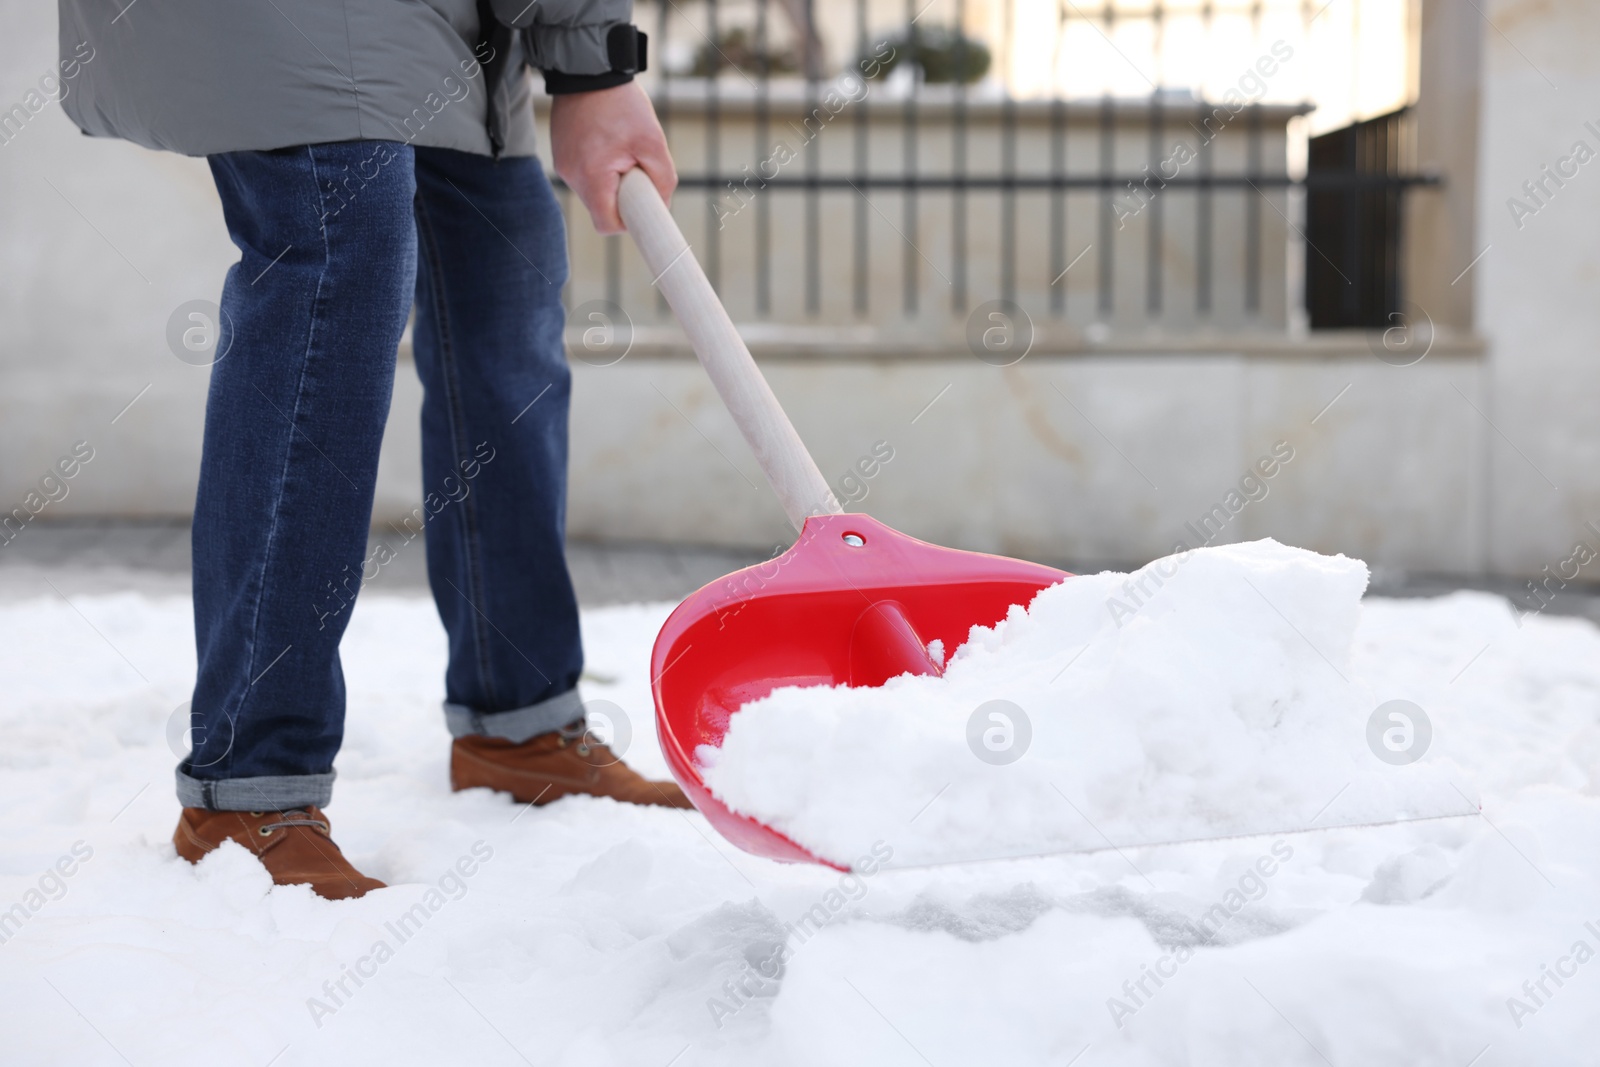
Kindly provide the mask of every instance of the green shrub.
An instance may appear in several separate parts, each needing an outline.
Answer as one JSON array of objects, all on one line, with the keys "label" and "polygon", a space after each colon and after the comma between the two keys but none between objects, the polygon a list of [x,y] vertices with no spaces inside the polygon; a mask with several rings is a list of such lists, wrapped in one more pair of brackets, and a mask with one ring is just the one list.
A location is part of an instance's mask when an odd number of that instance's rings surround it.
[{"label": "green shrub", "polygon": [[[878,76],[885,76],[909,56],[922,73],[923,81],[934,84],[964,83],[971,84],[981,79],[989,70],[992,58],[990,49],[983,43],[951,28],[938,26],[920,27],[913,26],[909,34],[890,39],[889,44],[895,49],[892,58],[878,63]],[[874,56],[865,54],[858,58],[857,70],[868,69]]]}]

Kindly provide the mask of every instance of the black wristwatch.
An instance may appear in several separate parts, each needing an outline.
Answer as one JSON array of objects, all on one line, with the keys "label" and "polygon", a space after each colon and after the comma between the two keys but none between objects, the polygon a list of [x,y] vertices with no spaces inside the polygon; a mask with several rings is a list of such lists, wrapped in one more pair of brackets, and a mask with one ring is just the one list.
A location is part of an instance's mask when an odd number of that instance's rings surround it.
[{"label": "black wristwatch", "polygon": [[553,71],[542,71],[547,93],[552,96],[600,90],[627,83],[637,74],[647,70],[647,34],[630,24],[616,24],[606,33],[607,55],[611,69],[605,73],[580,75]]}]

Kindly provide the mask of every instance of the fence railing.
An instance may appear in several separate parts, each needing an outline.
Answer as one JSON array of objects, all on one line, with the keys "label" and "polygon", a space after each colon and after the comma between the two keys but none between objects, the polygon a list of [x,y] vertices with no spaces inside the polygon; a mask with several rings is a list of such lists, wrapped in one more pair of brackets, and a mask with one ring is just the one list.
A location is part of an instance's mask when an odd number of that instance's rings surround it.
[{"label": "fence railing", "polygon": [[[1280,32],[1285,11],[1300,21],[1300,49],[1320,12],[1309,4],[1198,5],[1184,10],[1158,3],[1133,16],[1109,6],[1088,10],[1067,0],[1057,9],[1047,67],[1056,71],[1097,37],[1132,70],[1140,67],[1117,42],[1142,23],[1153,65],[1140,95],[1067,96],[1072,78],[1041,78],[1020,68],[1019,14],[1036,8],[1008,0],[986,9],[996,43],[978,36],[966,0],[918,0],[903,6],[857,0],[641,0],[635,19],[651,33],[655,70],[646,79],[681,171],[675,213],[737,321],[781,325],[856,325],[892,333],[957,334],[974,309],[994,300],[1083,333],[1170,331],[1284,331],[1306,305],[1305,285],[1339,284],[1325,240],[1345,247],[1344,234],[1323,224],[1306,245],[1304,193],[1340,197],[1342,221],[1393,252],[1398,247],[1398,201],[1409,187],[1432,178],[1406,173],[1398,150],[1381,167],[1322,165],[1291,174],[1292,125],[1312,105],[1274,98],[1273,86],[1300,53]],[[617,238],[598,240],[575,218],[573,303],[598,298],[623,306],[636,321],[666,314],[641,267]],[[1399,299],[1399,279],[1337,298],[1345,326],[1383,317]],[[1242,21],[1217,59],[1194,55],[1198,38],[1173,29],[1182,18],[1208,26],[1229,18]],[[1162,82],[1174,68],[1195,71],[1180,89]],[[1107,67],[1108,85],[1128,75]],[[1217,69],[1232,76],[1219,92]]]}]

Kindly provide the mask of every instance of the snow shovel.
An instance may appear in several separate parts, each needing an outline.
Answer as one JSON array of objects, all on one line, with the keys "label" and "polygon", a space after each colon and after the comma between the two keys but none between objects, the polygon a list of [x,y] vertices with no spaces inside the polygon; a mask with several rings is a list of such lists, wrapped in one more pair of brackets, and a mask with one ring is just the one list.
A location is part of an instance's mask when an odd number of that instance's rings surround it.
[{"label": "snow shovel", "polygon": [[1037,592],[1070,576],[1047,566],[927,544],[860,514],[846,515],[780,406],[651,181],[637,168],[622,178],[619,209],[630,234],[800,537],[790,549],[765,563],[740,570],[691,594],[670,616],[654,644],[651,673],[659,736],[671,773],[716,830],[745,851],[777,860],[833,865],[767,825],[731,810],[709,791],[692,757],[699,745],[720,746],[733,713],[781,686],[837,685],[875,686],[903,673],[939,675],[944,657],[966,641],[972,627],[1000,622],[1013,604],[1027,604]]}]

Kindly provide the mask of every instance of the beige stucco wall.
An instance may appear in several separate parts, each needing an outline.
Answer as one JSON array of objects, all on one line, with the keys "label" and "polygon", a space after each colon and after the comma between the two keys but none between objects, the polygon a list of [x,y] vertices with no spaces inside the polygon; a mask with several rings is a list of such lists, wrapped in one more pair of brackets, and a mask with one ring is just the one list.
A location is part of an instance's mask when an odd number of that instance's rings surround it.
[{"label": "beige stucco wall", "polygon": [[[1489,441],[1488,490],[1494,503],[1489,530],[1491,564],[1504,572],[1531,572],[1569,557],[1575,540],[1587,536],[1584,523],[1600,521],[1600,226],[1600,158],[1585,165],[1561,189],[1550,183],[1543,208],[1517,225],[1506,202],[1514,196],[1534,206],[1520,187],[1569,154],[1579,139],[1600,153],[1600,8],[1586,0],[1497,0],[1483,6],[1495,28],[1483,31],[1483,109],[1479,149],[1479,250],[1489,248],[1471,274],[1480,328],[1492,347],[1486,414],[1498,428]],[[1585,572],[1593,581],[1597,564]]]},{"label": "beige stucco wall", "polygon": [[[923,539],[1033,557],[1122,562],[1162,556],[1278,442],[1287,442],[1294,455],[1267,484],[1267,497],[1244,507],[1220,540],[1267,537],[1410,569],[1473,572],[1483,566],[1482,426],[1455,389],[1478,398],[1481,362],[1469,352],[1437,350],[1415,368],[1381,364],[1359,338],[1289,350],[1033,355],[1011,368],[990,367],[967,355],[944,359],[774,358],[765,363],[769,378],[837,492],[848,487],[843,475],[879,440],[889,441],[896,455],[867,486],[860,508]],[[574,533],[770,546],[784,538],[784,520],[745,447],[695,364],[684,359],[630,358],[613,366],[576,369]]]}]

